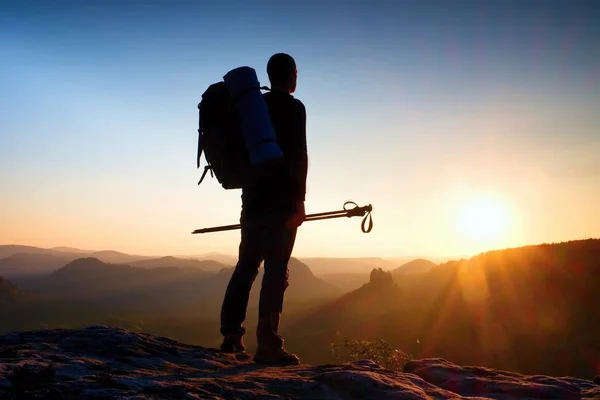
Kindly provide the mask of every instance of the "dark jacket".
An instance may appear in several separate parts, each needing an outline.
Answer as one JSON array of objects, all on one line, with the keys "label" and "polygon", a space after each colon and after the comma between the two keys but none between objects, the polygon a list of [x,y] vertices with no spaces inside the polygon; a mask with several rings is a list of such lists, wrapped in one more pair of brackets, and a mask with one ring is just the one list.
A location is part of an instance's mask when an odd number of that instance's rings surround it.
[{"label": "dark jacket", "polygon": [[243,214],[249,217],[266,218],[284,218],[294,213],[297,202],[305,200],[308,163],[306,135],[306,110],[302,102],[291,95],[281,92],[271,91],[263,95],[268,108],[279,145],[284,155],[283,162],[270,166],[264,170],[255,174],[250,184],[242,190]]}]

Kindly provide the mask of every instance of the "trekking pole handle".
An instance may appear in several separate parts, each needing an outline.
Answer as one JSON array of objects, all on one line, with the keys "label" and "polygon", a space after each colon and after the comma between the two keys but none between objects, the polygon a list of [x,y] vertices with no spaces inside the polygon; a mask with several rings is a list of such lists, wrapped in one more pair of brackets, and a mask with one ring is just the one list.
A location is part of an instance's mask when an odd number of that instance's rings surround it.
[{"label": "trekking pole handle", "polygon": [[[347,215],[348,217],[359,216],[363,216],[368,213],[372,212],[373,208],[371,204],[364,206],[360,207],[355,203],[351,201],[347,201],[344,205],[344,210],[347,211]],[[356,207],[350,208],[346,208],[347,205],[353,205]]]}]

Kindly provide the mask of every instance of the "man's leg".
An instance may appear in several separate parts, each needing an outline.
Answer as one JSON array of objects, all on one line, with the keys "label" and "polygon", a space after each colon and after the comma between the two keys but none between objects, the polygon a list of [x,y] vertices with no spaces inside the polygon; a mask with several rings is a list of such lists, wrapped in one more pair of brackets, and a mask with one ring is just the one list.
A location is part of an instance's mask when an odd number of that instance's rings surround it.
[{"label": "man's leg", "polygon": [[298,363],[298,358],[294,355],[286,352],[283,347],[283,339],[278,332],[283,305],[285,291],[289,285],[289,272],[288,265],[294,246],[297,232],[297,228],[289,228],[281,224],[266,228],[264,240],[264,275],[260,294],[259,307],[259,318],[257,332],[258,347],[254,361],[266,363]]},{"label": "man's leg", "polygon": [[246,317],[248,302],[251,289],[258,272],[262,258],[262,247],[261,245],[262,233],[259,228],[250,226],[242,219],[241,238],[239,249],[239,258],[232,276],[227,287],[222,306],[221,313],[221,327],[220,331],[224,338],[221,348],[225,351],[236,352],[245,350],[243,343],[242,338],[246,331],[242,324]]}]

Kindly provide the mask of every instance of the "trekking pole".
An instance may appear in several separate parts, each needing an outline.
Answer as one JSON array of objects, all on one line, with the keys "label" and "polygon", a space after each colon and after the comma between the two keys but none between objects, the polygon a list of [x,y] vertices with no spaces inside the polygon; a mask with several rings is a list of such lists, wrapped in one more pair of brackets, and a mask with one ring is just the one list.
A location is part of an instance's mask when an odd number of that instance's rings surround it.
[{"label": "trekking pole", "polygon": [[[361,231],[368,234],[372,229],[373,225],[371,214],[373,208],[371,204],[360,207],[355,203],[351,201],[347,201],[344,205],[342,210],[341,210],[311,214],[307,215],[304,222],[344,217],[356,217],[354,216],[364,217],[361,224]],[[192,234],[208,233],[240,229],[242,224],[233,224],[231,225],[227,225],[215,227],[199,229],[194,230]],[[348,204],[355,206],[351,208],[347,208]]]}]

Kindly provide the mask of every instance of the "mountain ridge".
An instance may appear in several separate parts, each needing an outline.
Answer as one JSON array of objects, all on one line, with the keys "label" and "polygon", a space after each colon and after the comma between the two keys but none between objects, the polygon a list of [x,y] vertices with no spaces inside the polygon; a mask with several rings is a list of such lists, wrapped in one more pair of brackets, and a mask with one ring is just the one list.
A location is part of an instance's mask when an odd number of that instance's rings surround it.
[{"label": "mountain ridge", "polygon": [[[84,250],[67,246],[58,246],[50,248],[22,245],[0,245],[0,260],[17,253],[48,254],[57,256],[77,258],[87,255],[99,258],[101,261],[115,263],[127,263],[173,256],[180,259],[210,260],[233,266],[237,261],[237,255],[233,255],[216,252],[210,252],[192,255],[138,255],[112,250]],[[389,258],[372,256],[374,257],[296,257],[311,268],[316,275],[346,273],[370,273],[371,269],[380,267],[386,270],[397,268],[399,264],[413,260],[419,257],[393,257]]]},{"label": "mountain ridge", "polygon": [[327,343],[339,332],[356,340],[382,339],[417,357],[441,357],[463,364],[467,363],[528,373],[567,374],[582,376],[599,375],[600,369],[596,362],[600,354],[600,343],[596,340],[600,333],[600,310],[597,306],[597,289],[600,285],[600,239],[590,239],[489,251],[468,259],[440,264],[423,273],[407,275],[395,282],[400,290],[397,295],[390,296],[381,291],[373,291],[374,312],[348,316],[347,311],[356,307],[351,300],[358,291],[327,303],[293,324],[283,326],[289,348],[297,352],[304,343],[312,343],[311,363],[331,362],[320,355],[326,354]]},{"label": "mountain ridge", "polygon": [[433,268],[438,265],[430,260],[422,258],[418,258],[410,261],[406,263],[395,269],[391,270],[392,275],[396,278],[402,278],[403,275],[411,274],[415,274],[427,272]]},{"label": "mountain ridge", "polygon": [[[44,277],[19,282],[23,288],[50,300],[68,302],[87,302],[88,306],[97,307],[101,305],[107,309],[117,309],[125,311],[147,313],[156,312],[183,315],[200,307],[204,313],[214,314],[218,312],[226,287],[235,268],[222,265],[218,272],[208,272],[196,267],[166,267],[146,268],[129,264],[114,264],[106,263],[94,257],[80,257]],[[340,294],[337,288],[315,276],[307,265],[292,257],[289,264],[289,279],[291,284],[286,293],[286,304],[297,308],[301,303],[307,304],[330,299]],[[265,268],[260,268],[250,294],[250,308],[257,304]],[[194,265],[207,262],[194,260]]]}]

